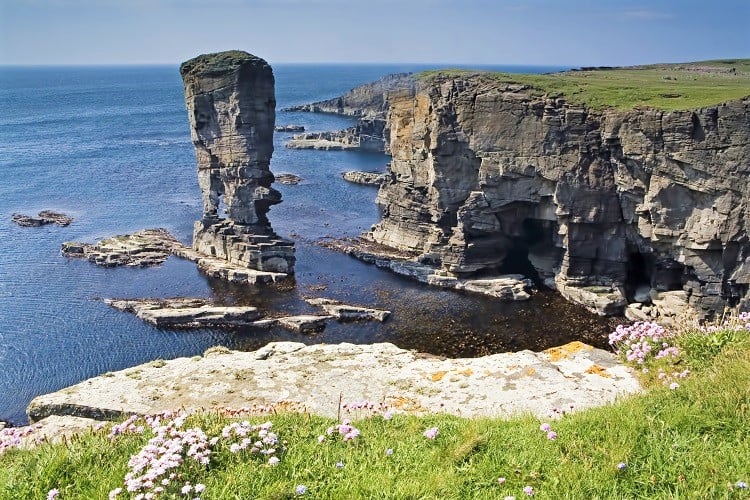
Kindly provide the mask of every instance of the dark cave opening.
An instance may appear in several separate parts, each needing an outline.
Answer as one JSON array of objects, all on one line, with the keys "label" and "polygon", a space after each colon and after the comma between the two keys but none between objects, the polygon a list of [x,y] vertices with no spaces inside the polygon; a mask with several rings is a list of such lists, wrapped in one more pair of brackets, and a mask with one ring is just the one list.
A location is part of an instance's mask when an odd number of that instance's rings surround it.
[{"label": "dark cave opening", "polygon": [[533,248],[537,250],[541,247],[552,246],[552,229],[548,221],[527,218],[522,222],[520,230],[520,235],[511,239],[511,245],[507,250],[506,256],[498,270],[502,274],[521,274],[530,279],[539,287],[544,287],[542,278],[537,270],[531,262],[528,255]]},{"label": "dark cave opening", "polygon": [[642,287],[647,287],[650,289],[652,285],[652,274],[654,266],[654,260],[652,256],[648,254],[644,254],[637,250],[632,249],[628,254],[626,268],[626,273],[625,288],[627,299],[631,302],[635,301],[635,295],[637,290]]}]

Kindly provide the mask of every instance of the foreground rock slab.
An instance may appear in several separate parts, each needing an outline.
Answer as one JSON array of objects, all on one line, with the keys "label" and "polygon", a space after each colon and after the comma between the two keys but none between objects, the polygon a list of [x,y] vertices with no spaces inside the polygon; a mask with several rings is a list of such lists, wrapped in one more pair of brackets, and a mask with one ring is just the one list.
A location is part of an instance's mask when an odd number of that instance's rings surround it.
[{"label": "foreground rock slab", "polygon": [[13,222],[22,227],[36,227],[49,224],[55,224],[59,226],[67,226],[73,222],[73,218],[65,214],[48,210],[43,210],[35,217],[23,214],[14,213],[11,218]]},{"label": "foreground rock slab", "polygon": [[57,392],[36,397],[26,410],[33,423],[51,415],[70,415],[104,420],[132,414],[146,414],[179,408],[238,408],[256,405],[289,404],[313,413],[333,417],[339,415],[339,403],[366,400],[384,402],[398,411],[420,414],[440,411],[463,416],[504,416],[526,412],[542,417],[548,416],[552,408],[579,409],[610,403],[619,396],[641,391],[633,372],[620,364],[612,354],[578,342],[537,353],[526,351],[463,359],[444,359],[401,349],[389,343],[366,345],[307,345],[290,342],[274,342],[255,352],[239,352],[220,349],[209,350],[203,357],[183,358],[143,365],[93,378]]}]

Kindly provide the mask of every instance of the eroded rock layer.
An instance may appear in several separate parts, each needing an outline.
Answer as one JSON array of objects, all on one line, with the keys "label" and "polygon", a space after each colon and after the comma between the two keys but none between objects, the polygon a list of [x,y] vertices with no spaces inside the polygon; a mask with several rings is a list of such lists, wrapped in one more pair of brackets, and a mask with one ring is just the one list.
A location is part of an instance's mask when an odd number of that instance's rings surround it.
[{"label": "eroded rock layer", "polygon": [[392,158],[389,179],[378,194],[384,217],[369,235],[375,242],[417,254],[453,275],[464,276],[507,269],[509,262],[521,261],[564,295],[602,314],[621,314],[627,302],[635,302],[636,289],[654,304],[654,314],[673,315],[689,308],[705,315],[733,305],[750,308],[750,257],[748,200],[750,196],[750,100],[744,99],[702,109],[668,112],[650,109],[596,111],[555,98],[540,97],[524,86],[501,83],[483,75],[451,77],[438,75],[389,95],[388,123]]},{"label": "eroded rock layer", "polygon": [[[198,166],[198,179],[203,198],[203,218],[195,224],[193,247],[199,252],[237,264],[264,271],[292,273],[295,259],[293,243],[280,238],[273,232],[267,216],[270,206],[281,201],[281,194],[271,187],[274,177],[269,167],[272,154],[275,111],[274,77],[271,67],[262,59],[239,50],[199,56],[182,64],[180,69],[184,84],[186,102]],[[227,218],[221,218],[225,209]]]}]

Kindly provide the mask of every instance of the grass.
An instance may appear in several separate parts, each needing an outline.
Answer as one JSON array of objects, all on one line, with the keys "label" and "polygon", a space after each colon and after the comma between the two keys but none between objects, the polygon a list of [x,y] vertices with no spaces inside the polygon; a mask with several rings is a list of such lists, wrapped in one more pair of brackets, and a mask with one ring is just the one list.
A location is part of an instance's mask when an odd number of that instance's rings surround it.
[{"label": "grass", "polygon": [[[608,108],[627,110],[643,107],[653,108],[667,111],[696,109],[750,96],[750,59],[737,59],[678,64],[669,64],[575,71],[547,74],[518,74],[491,72],[482,74],[492,82],[528,85],[537,96],[563,97],[569,102],[600,110]],[[444,70],[419,73],[418,78],[426,80],[442,75],[449,76],[469,75],[476,72],[458,70]]]},{"label": "grass", "polygon": [[[686,332],[674,340],[684,350],[681,358],[646,362],[652,369],[667,362],[693,368],[694,372],[672,391],[654,378],[647,392],[604,407],[572,413],[550,423],[559,436],[552,441],[539,429],[541,421],[529,416],[508,419],[467,419],[440,414],[419,417],[396,414],[392,419],[362,414],[353,424],[362,431],[359,437],[346,443],[335,433],[320,444],[317,438],[338,422],[306,414],[282,413],[265,418],[249,418],[257,424],[269,418],[284,447],[279,465],[271,468],[263,457],[245,452],[234,454],[218,444],[208,466],[182,465],[180,482],[205,483],[204,499],[293,498],[298,485],[307,486],[306,498],[391,498],[502,499],[509,495],[524,498],[523,487],[533,486],[536,499],[621,498],[750,498],[749,490],[737,486],[738,481],[750,482],[750,341],[747,331],[711,333]],[[144,446],[150,434],[123,434],[110,441],[107,429],[85,433],[65,444],[43,445],[31,450],[11,450],[0,456],[0,499],[44,499],[51,488],[60,489],[60,499],[106,498],[110,490],[123,486],[128,460]],[[218,436],[226,424],[237,419],[215,413],[191,415],[184,427],[200,427],[210,436]],[[422,432],[432,426],[440,428],[435,440],[427,439]],[[178,493],[169,498],[185,498]]]}]

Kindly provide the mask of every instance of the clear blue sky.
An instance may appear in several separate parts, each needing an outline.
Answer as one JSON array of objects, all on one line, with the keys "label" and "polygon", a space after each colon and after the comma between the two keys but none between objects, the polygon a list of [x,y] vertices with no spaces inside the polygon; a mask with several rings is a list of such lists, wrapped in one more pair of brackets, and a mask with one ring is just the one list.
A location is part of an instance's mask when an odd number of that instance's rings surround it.
[{"label": "clear blue sky", "polygon": [[0,0],[0,64],[176,64],[198,54],[236,48],[246,50],[274,63],[297,62],[392,62],[488,64],[618,65],[660,62],[673,62],[719,58],[750,57],[750,0],[527,0],[37,0]]}]

